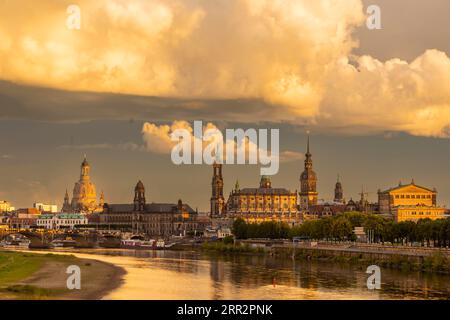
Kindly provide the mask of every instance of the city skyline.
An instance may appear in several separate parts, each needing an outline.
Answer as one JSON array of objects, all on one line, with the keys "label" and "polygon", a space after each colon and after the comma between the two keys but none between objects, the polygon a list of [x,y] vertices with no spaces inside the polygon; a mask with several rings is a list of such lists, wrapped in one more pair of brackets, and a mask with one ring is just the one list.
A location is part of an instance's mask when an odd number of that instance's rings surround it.
[{"label": "city skyline", "polygon": [[[168,162],[166,166],[172,168],[162,172],[153,171],[151,164],[145,162],[147,153],[135,151],[142,156],[140,165],[145,172],[142,176],[129,174],[122,165],[120,161],[113,163],[101,159],[107,154],[119,154],[122,150],[106,147],[100,147],[86,150],[91,151],[87,156],[91,165],[91,179],[97,187],[98,193],[105,192],[105,203],[124,202],[130,202],[129,194],[134,183],[140,179],[148,186],[148,196],[149,202],[173,202],[173,198],[191,202],[192,206],[203,212],[209,211],[211,165],[187,165],[175,166],[170,161],[170,156],[157,155],[157,161]],[[403,184],[408,184],[414,179],[417,184],[438,189],[438,203],[445,206],[449,196],[441,191],[442,180],[415,169],[417,173],[409,177],[405,174],[409,169],[404,169],[395,177],[389,180],[388,176],[404,165],[398,164],[390,170],[384,170],[386,174],[378,174],[378,179],[363,178],[365,174],[370,174],[369,166],[376,169],[382,167],[384,161],[373,159],[371,164],[362,171],[348,170],[359,163],[349,163],[346,158],[332,161],[320,159],[331,152],[339,154],[352,146],[351,142],[342,150],[332,150],[333,142],[329,140],[326,146],[316,145],[317,136],[312,136],[311,151],[314,162],[314,168],[318,175],[318,184],[319,200],[332,201],[334,196],[334,188],[338,174],[343,185],[344,197],[347,201],[351,199],[358,201],[362,187],[368,194],[368,199],[372,202],[377,202],[377,191],[397,186],[400,180]],[[60,155],[62,162],[70,154],[72,166],[67,165],[53,167],[68,179],[62,184],[64,188],[53,193],[47,188],[50,197],[36,195],[31,202],[25,192],[20,194],[24,199],[22,203],[5,199],[12,202],[15,207],[30,207],[32,203],[37,201],[57,204],[60,209],[66,188],[71,192],[73,184],[79,177],[79,166],[84,155],[78,148],[61,148],[65,151]],[[258,187],[260,178],[259,165],[244,165],[245,170],[241,170],[240,165],[224,165],[224,192],[225,198],[231,192],[237,179],[241,186],[252,187]],[[299,177],[302,171],[304,158],[280,164],[280,174],[271,177],[273,187],[285,187],[293,191],[300,191]],[[190,187],[190,180],[179,181],[185,191],[179,192],[170,192],[172,180],[163,178],[172,170],[176,171],[172,174],[185,178],[191,176],[193,171],[198,178],[194,186]],[[120,172],[121,178],[114,178],[110,173],[111,164],[115,168],[111,171]],[[330,167],[336,167],[341,164],[342,168],[334,175]],[[303,153],[306,149],[306,136],[304,136],[303,148],[298,151]],[[393,138],[381,137],[380,140],[391,143]],[[33,185],[46,188],[45,182]],[[349,179],[354,179],[357,183],[349,183]],[[290,170],[295,170],[295,174],[291,174]],[[419,164],[411,165],[411,169]],[[368,151],[363,149],[357,149],[361,151]],[[58,184],[53,187],[58,189]],[[371,157],[370,154],[363,157]],[[115,189],[114,185],[120,186]],[[121,192],[125,193],[124,197]]]},{"label": "city skyline", "polygon": [[[337,175],[341,176],[345,199],[356,198],[363,185],[372,201],[376,201],[376,192],[413,179],[419,184],[437,188],[439,204],[450,204],[450,176],[445,159],[449,159],[448,118],[450,95],[445,85],[449,80],[449,22],[445,14],[450,6],[446,0],[422,1],[352,0],[341,6],[325,1],[291,1],[283,6],[268,2],[238,1],[134,1],[135,6],[150,15],[136,15],[138,11],[120,1],[98,2],[79,1],[82,21],[80,30],[67,30],[66,23],[68,1],[48,1],[30,7],[23,1],[5,2],[0,5],[4,18],[0,23],[0,34],[4,40],[0,48],[0,59],[7,62],[0,69],[0,199],[11,201],[17,207],[28,207],[35,201],[61,204],[66,187],[70,190],[77,177],[78,160],[86,153],[93,164],[93,179],[108,201],[128,201],[127,195],[135,181],[142,179],[148,188],[149,198],[155,201],[172,201],[173,197],[185,199],[204,212],[208,209],[210,171],[208,166],[174,166],[163,142],[166,137],[163,125],[171,126],[176,121],[212,123],[220,128],[279,128],[282,157],[279,174],[272,178],[273,184],[296,190],[302,167],[306,131],[311,130],[319,197],[331,200]],[[259,182],[258,166],[225,166],[225,196],[230,192],[237,178],[245,186],[257,186]],[[368,30],[364,16],[370,4],[380,5],[382,15],[382,30]],[[192,175],[198,177],[197,185],[190,185]],[[423,23],[417,25],[416,18],[419,14]],[[152,131],[143,131],[147,122]],[[160,39],[172,39],[172,45]],[[249,21],[237,25],[232,21]],[[333,72],[322,69],[326,64]],[[270,24],[272,16],[278,24]],[[132,36],[134,41],[122,41]]]}]

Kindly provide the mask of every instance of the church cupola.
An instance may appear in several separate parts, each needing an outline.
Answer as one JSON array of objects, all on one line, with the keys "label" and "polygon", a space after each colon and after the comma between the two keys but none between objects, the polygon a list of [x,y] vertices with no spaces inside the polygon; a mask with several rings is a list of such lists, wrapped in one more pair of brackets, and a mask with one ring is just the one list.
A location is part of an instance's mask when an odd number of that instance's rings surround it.
[{"label": "church cupola", "polygon": [[271,181],[269,177],[265,175],[261,176],[260,184],[260,188],[271,188]]},{"label": "church cupola", "polygon": [[90,168],[90,166],[88,162],[87,163],[86,154],[84,157],[83,163],[82,161],[81,168],[80,179],[83,180],[89,180]]}]

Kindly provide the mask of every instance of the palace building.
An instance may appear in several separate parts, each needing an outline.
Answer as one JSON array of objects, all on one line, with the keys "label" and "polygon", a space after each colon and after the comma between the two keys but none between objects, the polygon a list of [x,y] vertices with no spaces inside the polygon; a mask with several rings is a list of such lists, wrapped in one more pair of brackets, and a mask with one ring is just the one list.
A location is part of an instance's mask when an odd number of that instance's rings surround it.
[{"label": "palace building", "polygon": [[298,200],[297,191],[293,192],[283,188],[272,188],[271,179],[266,176],[262,176],[260,182],[259,188],[245,188],[241,189],[237,181],[235,187],[231,193],[226,204],[226,212],[229,217],[238,218],[242,218],[249,222],[254,222],[258,223],[266,221],[272,221],[285,222],[291,225],[294,225],[301,222],[301,215],[298,209]]},{"label": "palace building", "polygon": [[103,191],[100,197],[100,201],[97,203],[96,189],[95,184],[91,182],[90,177],[90,166],[85,156],[81,166],[80,174],[80,178],[78,182],[76,182],[73,191],[72,201],[70,202],[69,196],[67,190],[65,194],[62,212],[69,213],[89,213],[100,212],[103,210],[104,198]]},{"label": "palace building", "polygon": [[133,203],[127,204],[111,204],[105,203],[103,212],[100,215],[100,224],[106,227],[118,230],[130,232],[137,234],[144,234],[150,236],[165,237],[185,235],[188,232],[192,232],[197,230],[197,220],[198,212],[193,210],[188,204],[183,204],[181,200],[176,203],[146,203],[145,188],[141,180],[136,185],[134,199]]},{"label": "palace building", "polygon": [[318,193],[316,189],[317,185],[317,176],[313,169],[312,156],[310,152],[310,140],[308,134],[307,143],[307,153],[305,154],[304,169],[300,177],[300,210],[308,210],[308,208],[312,206],[317,205],[318,199]]},{"label": "palace building", "polygon": [[427,218],[434,220],[438,219],[445,218],[446,209],[441,207],[437,206],[437,193],[436,189],[430,189],[416,185],[413,180],[410,184],[406,185],[399,184],[398,186],[387,190],[378,192],[379,213],[385,215],[392,217],[396,222],[407,221],[415,221]]}]

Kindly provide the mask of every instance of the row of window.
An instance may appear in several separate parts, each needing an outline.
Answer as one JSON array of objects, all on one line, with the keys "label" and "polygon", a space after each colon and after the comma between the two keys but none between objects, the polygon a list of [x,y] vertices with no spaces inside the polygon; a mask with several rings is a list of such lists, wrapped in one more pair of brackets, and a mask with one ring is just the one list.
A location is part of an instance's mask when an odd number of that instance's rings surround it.
[{"label": "row of window", "polygon": [[436,212],[417,212],[413,211],[415,212],[410,212],[405,214],[416,215],[425,215],[429,216],[434,215],[440,215],[440,213]]},{"label": "row of window", "polygon": [[411,194],[413,195],[406,194],[408,195],[401,194],[403,195],[395,195],[395,199],[406,199],[431,199],[431,195],[417,195]]},{"label": "row of window", "polygon": [[87,224],[87,220],[46,220],[38,220],[37,223],[37,225],[54,225],[52,224],[61,225],[66,225],[83,224]]}]

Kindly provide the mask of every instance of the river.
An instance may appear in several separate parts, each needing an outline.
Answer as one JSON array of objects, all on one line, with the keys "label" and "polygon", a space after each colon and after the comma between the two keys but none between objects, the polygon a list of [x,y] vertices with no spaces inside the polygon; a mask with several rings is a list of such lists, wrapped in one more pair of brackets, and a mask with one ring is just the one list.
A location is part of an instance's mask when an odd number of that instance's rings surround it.
[{"label": "river", "polygon": [[111,263],[124,268],[127,272],[121,286],[108,294],[104,299],[253,299],[298,299],[302,300],[323,299],[450,299],[450,275],[443,275],[414,272],[404,272],[388,269],[381,269],[381,290],[368,290],[367,283],[366,266],[304,261],[295,261],[262,256],[236,256],[218,257],[205,255],[197,252],[108,250],[95,249],[72,252],[78,257],[95,259]]}]

